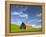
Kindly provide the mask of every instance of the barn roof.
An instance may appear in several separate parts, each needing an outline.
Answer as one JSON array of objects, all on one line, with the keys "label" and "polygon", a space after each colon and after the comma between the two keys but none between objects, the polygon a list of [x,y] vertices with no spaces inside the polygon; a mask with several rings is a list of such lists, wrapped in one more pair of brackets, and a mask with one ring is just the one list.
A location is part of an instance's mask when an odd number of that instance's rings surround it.
[{"label": "barn roof", "polygon": [[26,26],[33,26],[30,24],[26,24]]}]

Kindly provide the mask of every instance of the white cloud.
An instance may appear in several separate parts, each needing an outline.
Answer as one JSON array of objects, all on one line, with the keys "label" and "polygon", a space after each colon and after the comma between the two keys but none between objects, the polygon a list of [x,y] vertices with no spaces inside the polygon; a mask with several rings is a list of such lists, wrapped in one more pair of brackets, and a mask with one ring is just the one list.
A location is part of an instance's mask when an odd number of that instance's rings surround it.
[{"label": "white cloud", "polygon": [[12,12],[11,15],[17,15],[21,17],[28,18],[28,14],[24,14],[23,12]]},{"label": "white cloud", "polygon": [[17,9],[21,12],[26,11],[28,7],[29,6],[16,6]]},{"label": "white cloud", "polygon": [[18,16],[28,18],[28,15],[26,14],[22,14]]},{"label": "white cloud", "polygon": [[43,15],[41,13],[36,15],[37,17]]},{"label": "white cloud", "polygon": [[38,26],[38,25],[33,24],[32,27],[35,28],[41,28],[41,25]]},{"label": "white cloud", "polygon": [[20,19],[16,18],[15,20],[13,19],[11,19],[11,24],[21,25],[22,21]]},{"label": "white cloud", "polygon": [[21,15],[23,13],[21,12],[12,12],[11,15]]},{"label": "white cloud", "polygon": [[36,19],[32,19],[28,21],[30,22],[29,23],[40,21]]}]

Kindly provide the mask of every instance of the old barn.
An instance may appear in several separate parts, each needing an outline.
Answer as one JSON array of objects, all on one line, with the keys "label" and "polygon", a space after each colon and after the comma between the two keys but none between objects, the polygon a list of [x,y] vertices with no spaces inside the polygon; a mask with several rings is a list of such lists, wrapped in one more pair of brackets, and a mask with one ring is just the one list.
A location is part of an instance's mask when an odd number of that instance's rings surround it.
[{"label": "old barn", "polygon": [[31,30],[32,28],[33,27],[29,24],[26,25],[26,30]]},{"label": "old barn", "polygon": [[22,29],[31,30],[32,28],[31,24],[26,24],[22,23],[20,27],[20,29]]}]

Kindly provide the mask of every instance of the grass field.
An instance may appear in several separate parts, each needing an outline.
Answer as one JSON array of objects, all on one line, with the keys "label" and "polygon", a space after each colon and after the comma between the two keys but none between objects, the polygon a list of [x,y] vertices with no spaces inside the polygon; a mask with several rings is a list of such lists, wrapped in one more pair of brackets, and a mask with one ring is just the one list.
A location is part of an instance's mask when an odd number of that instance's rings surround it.
[{"label": "grass field", "polygon": [[21,27],[15,24],[11,24],[11,29],[10,27],[11,31],[9,32],[41,32],[43,30],[40,28],[32,28],[31,30],[21,29],[19,28]]}]

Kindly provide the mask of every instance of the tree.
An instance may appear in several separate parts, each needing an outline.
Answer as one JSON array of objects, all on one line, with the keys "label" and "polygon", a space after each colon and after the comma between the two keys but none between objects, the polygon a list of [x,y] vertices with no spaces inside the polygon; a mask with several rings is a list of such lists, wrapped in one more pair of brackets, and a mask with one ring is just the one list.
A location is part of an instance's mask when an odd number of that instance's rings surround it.
[{"label": "tree", "polygon": [[20,27],[20,29],[26,29],[26,26],[23,21]]}]

